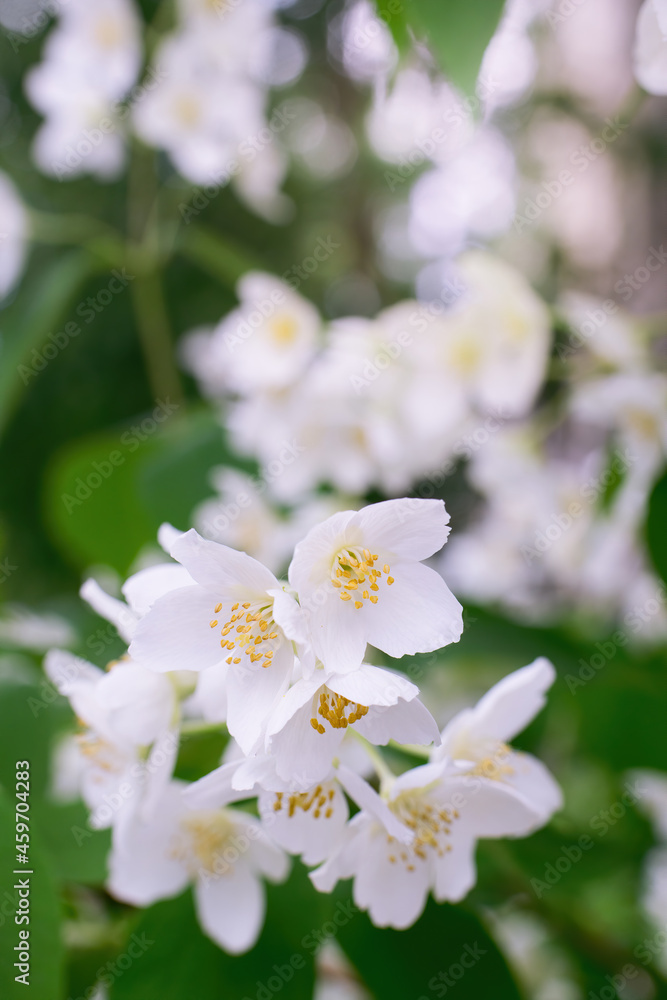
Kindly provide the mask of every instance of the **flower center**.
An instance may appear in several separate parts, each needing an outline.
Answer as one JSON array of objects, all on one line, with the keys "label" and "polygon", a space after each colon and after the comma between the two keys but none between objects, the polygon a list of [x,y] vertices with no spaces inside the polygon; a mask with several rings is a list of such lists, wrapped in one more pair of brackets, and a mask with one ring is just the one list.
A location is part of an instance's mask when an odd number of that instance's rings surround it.
[{"label": "flower center", "polygon": [[315,789],[309,792],[284,795],[281,791],[276,793],[275,800],[273,807],[274,812],[280,812],[286,808],[289,818],[293,817],[297,809],[301,809],[305,814],[313,808],[312,815],[315,820],[321,817],[330,818],[333,813],[333,800],[335,796],[335,791],[333,787],[326,788],[319,784]]},{"label": "flower center", "polygon": [[282,314],[275,317],[269,321],[269,328],[272,338],[278,346],[285,347],[290,346],[296,338],[298,327],[297,323],[293,317],[288,314]]},{"label": "flower center", "polygon": [[391,810],[401,822],[414,832],[414,841],[410,846],[399,845],[395,839],[387,834],[387,844],[389,848],[388,859],[391,863],[403,863],[407,871],[414,871],[417,863],[429,860],[429,851],[435,852],[437,857],[443,857],[445,853],[452,850],[452,845],[446,841],[451,833],[452,824],[459,818],[460,814],[456,809],[432,805],[421,796],[404,795],[388,803]]},{"label": "flower center", "polygon": [[319,705],[315,711],[315,699],[313,705],[314,716],[310,719],[310,726],[322,735],[325,731],[325,727],[315,716],[316,714],[322,717],[334,729],[344,729],[353,724],[368,713],[368,707],[352,701],[326,688],[319,696]]},{"label": "flower center", "polygon": [[118,20],[110,16],[100,18],[95,26],[94,31],[95,41],[103,48],[111,49],[120,43],[123,39],[123,33],[122,28]]},{"label": "flower center", "polygon": [[[231,607],[231,616],[221,629],[221,647],[232,652],[226,659],[227,664],[241,664],[241,656],[237,653],[243,653],[250,658],[250,662],[254,663],[263,659],[262,668],[269,667],[280,642],[280,636],[272,616],[272,603],[263,605],[246,602],[242,605],[238,602]],[[209,623],[210,628],[218,628],[219,618],[213,618]],[[218,603],[213,610],[216,615],[222,610],[222,604]]]},{"label": "flower center", "polygon": [[199,100],[192,95],[182,94],[174,101],[173,108],[174,114],[177,120],[185,127],[196,127],[201,118],[201,108]]},{"label": "flower center", "polygon": [[381,571],[375,564],[379,557],[366,548],[346,548],[340,550],[334,558],[331,571],[331,582],[333,587],[341,591],[339,596],[342,601],[353,601],[356,609],[363,608],[364,602],[377,603],[380,589],[378,581],[382,582],[383,572],[385,577],[384,582],[389,586],[394,583],[394,579],[390,574],[390,566],[385,562]]},{"label": "flower center", "polygon": [[511,747],[499,742],[491,754],[479,760],[475,767],[470,773],[491,779],[501,781],[505,776],[514,774],[514,768],[510,765],[504,762],[511,752]]},{"label": "flower center", "polygon": [[[211,874],[222,874],[237,858],[238,852],[233,843],[234,825],[223,812],[214,810],[201,810],[185,817],[181,820],[179,832],[174,839],[171,856],[185,865],[193,876],[201,870]],[[230,855],[229,860],[224,854]]]},{"label": "flower center", "polygon": [[93,766],[103,771],[111,773],[120,773],[123,769],[124,761],[118,750],[110,743],[97,736],[90,730],[77,735],[76,739],[78,744],[79,752],[91,762]]}]

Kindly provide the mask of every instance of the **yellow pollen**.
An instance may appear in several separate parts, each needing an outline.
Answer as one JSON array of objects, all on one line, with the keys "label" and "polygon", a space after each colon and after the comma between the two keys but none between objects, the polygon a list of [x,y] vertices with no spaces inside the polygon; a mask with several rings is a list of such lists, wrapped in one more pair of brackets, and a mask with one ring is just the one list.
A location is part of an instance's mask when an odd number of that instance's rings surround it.
[{"label": "yellow pollen", "polygon": [[[363,601],[369,601],[376,605],[378,598],[370,595],[370,590],[376,594],[380,591],[377,581],[382,579],[384,572],[388,586],[394,583],[394,578],[389,576],[390,570],[389,564],[385,563],[382,570],[377,567],[375,563],[379,556],[371,553],[368,548],[361,549],[354,547],[339,550],[334,558],[331,569],[330,579],[332,586],[340,591],[339,598],[343,601],[350,601],[355,591],[354,607],[358,610],[363,606]],[[358,595],[361,583],[365,585],[368,580],[368,584],[361,591],[361,601]]]},{"label": "yellow pollen", "polygon": [[209,623],[211,628],[215,628],[218,624],[218,620],[216,618]]},{"label": "yellow pollen", "polygon": [[[319,695],[319,705],[316,712],[334,729],[345,729],[349,724],[353,724],[368,713],[368,707],[352,701],[327,689]],[[315,718],[311,718],[310,723],[312,727],[320,733],[326,732],[324,726]],[[345,715],[349,707],[349,715]]]},{"label": "yellow pollen", "polygon": [[218,603],[214,609],[214,613],[218,614],[222,609],[222,604],[220,603]]}]

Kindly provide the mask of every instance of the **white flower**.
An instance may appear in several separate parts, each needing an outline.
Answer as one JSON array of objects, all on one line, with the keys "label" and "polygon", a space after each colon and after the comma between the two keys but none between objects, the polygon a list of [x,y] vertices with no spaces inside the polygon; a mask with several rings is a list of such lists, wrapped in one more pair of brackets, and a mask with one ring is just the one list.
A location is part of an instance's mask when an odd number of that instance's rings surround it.
[{"label": "white flower", "polygon": [[418,698],[418,688],[399,673],[361,663],[353,673],[337,674],[318,669],[309,677],[297,681],[284,696],[268,720],[266,731],[267,751],[274,757],[277,775],[295,787],[306,789],[332,775],[333,763],[349,726],[373,744],[381,745],[393,740],[398,742],[425,745],[440,739],[435,721]]},{"label": "white flower", "polygon": [[[349,823],[337,852],[309,876],[319,891],[330,892],[339,879],[354,878],[353,897],[356,905],[365,910],[376,925],[403,929],[416,922],[424,907],[430,889],[438,902],[461,900],[474,885],[476,877],[474,857],[477,839],[527,835],[542,824],[537,815],[513,789],[472,776],[461,776],[448,772],[447,762],[422,765],[399,776],[385,792],[386,801],[366,786],[362,809]],[[397,837],[395,826],[387,823],[386,810],[398,821],[407,836]],[[362,796],[358,787],[354,796],[361,805]]]},{"label": "white flower", "polygon": [[169,678],[152,672],[129,660],[118,661],[106,672],[65,651],[51,650],[45,659],[45,671],[60,693],[69,699],[74,712],[85,728],[76,740],[83,763],[80,773],[81,796],[92,811],[90,825],[96,828],[114,827],[119,830],[138,809],[147,815],[172,772],[178,747],[178,706],[175,689]]},{"label": "white flower", "polygon": [[551,325],[548,309],[520,272],[492,254],[480,251],[471,251],[458,258],[457,267],[465,287],[462,297],[444,318],[442,343],[439,349],[441,371],[467,389],[471,403],[482,412],[501,412],[508,416],[524,415],[532,405],[544,380],[551,341]]},{"label": "white flower", "polygon": [[250,752],[260,739],[266,718],[289,684],[294,664],[292,640],[305,643],[306,636],[300,609],[269,570],[246,554],[204,539],[192,529],[173,540],[170,551],[197,583],[170,592],[157,599],[137,627],[129,654],[152,670],[165,671],[185,669],[199,671],[212,667],[225,677],[228,728],[245,752]]},{"label": "white flower", "polygon": [[402,499],[383,502],[355,511],[337,513],[313,530],[297,545],[289,571],[290,582],[298,594],[301,605],[308,611],[314,651],[327,668],[339,671],[355,670],[363,658],[367,642],[395,657],[434,650],[459,639],[463,628],[461,607],[437,573],[420,563],[442,547],[449,533],[448,518],[443,502],[436,500]]},{"label": "white flower", "polygon": [[667,0],[644,0],[637,19],[634,53],[634,69],[637,80],[644,89],[650,93],[661,95],[667,94]]},{"label": "white flower", "polygon": [[190,362],[195,372],[206,385],[221,387],[243,395],[290,386],[300,378],[314,355],[322,323],[316,308],[279,279],[261,272],[248,272],[238,283],[237,290],[240,306],[223,319],[207,342],[193,342],[190,351]]},{"label": "white flower", "polygon": [[542,763],[532,755],[514,750],[507,743],[524,729],[545,704],[547,691],[557,676],[549,660],[541,657],[529,665],[506,676],[489,690],[474,708],[464,709],[449,722],[442,734],[442,744],[432,752],[432,759],[436,761],[448,759],[455,762],[461,772],[479,776],[485,782],[496,781],[509,786],[521,796],[542,822],[547,822],[551,815],[562,806],[562,792],[552,775]]},{"label": "white flower", "polygon": [[239,954],[251,948],[259,936],[265,913],[265,897],[261,875],[275,882],[283,881],[288,871],[288,862],[283,852],[273,844],[255,818],[239,810],[223,809],[207,810],[189,809],[183,797],[181,784],[173,781],[164,791],[149,822],[134,821],[114,843],[110,859],[109,891],[118,898],[138,906],[146,906],[160,899],[176,896],[190,883],[194,883],[196,908],[201,926],[207,935],[228,952]]},{"label": "white flower", "polygon": [[28,230],[28,222],[26,212],[18,193],[13,183],[4,173],[0,172],[0,300],[13,288],[23,270]]},{"label": "white flower", "polygon": [[75,0],[59,9],[59,23],[49,36],[44,49],[44,60],[27,74],[25,81],[26,92],[31,102],[47,118],[35,137],[34,156],[40,169],[61,179],[89,172],[104,178],[114,177],[122,165],[124,157],[124,142],[118,105],[136,80],[142,57],[139,19],[132,0],[102,0],[94,4]]}]

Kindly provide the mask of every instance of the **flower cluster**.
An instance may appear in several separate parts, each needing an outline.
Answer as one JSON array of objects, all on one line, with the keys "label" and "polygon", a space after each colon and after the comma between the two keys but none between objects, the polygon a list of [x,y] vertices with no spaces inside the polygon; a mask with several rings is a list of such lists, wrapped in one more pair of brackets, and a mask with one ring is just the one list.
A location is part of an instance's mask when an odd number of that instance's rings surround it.
[{"label": "flower cluster", "polygon": [[551,343],[550,318],[546,306],[517,271],[487,252],[471,251],[461,257],[448,299],[427,303],[404,301],[381,312],[374,320],[350,316],[325,325],[311,304],[276,278],[259,273],[247,274],[238,285],[240,305],[210,333],[196,331],[186,347],[186,360],[209,396],[231,398],[225,421],[237,450],[257,457],[276,498],[292,504],[320,484],[328,483],[344,493],[363,496],[372,486],[394,495],[435,471],[448,471],[465,451],[466,435],[485,420],[496,426],[530,411],[543,380]]},{"label": "flower cluster", "polygon": [[81,0],[72,0],[58,7],[58,23],[45,44],[43,61],[26,75],[25,88],[30,101],[46,118],[35,138],[33,153],[36,163],[41,170],[60,179],[91,173],[102,179],[111,178],[119,172],[124,162],[123,116],[120,105],[136,81],[142,65],[142,49],[139,18],[133,0],[101,0],[93,5]]},{"label": "flower cluster", "polygon": [[180,174],[196,184],[220,187],[234,178],[239,192],[258,213],[272,217],[284,211],[286,199],[277,192],[287,168],[287,157],[275,140],[277,130],[268,129],[266,107],[269,84],[286,82],[303,70],[304,48],[297,36],[276,26],[272,4],[263,0],[180,0],[176,28],[160,40],[142,84],[136,84],[144,59],[141,19],[133,0],[107,0],[91,5],[79,0],[58,7],[58,25],[47,38],[43,62],[26,76],[26,92],[33,106],[47,117],[35,140],[34,157],[39,169],[60,179],[91,173],[104,180],[117,176],[125,162],[125,141],[130,125],[144,143],[167,152]]},{"label": "flower cluster", "polygon": [[[312,528],[296,546],[286,582],[245,553],[164,525],[159,538],[175,561],[140,570],[123,585],[125,604],[88,580],[81,594],[116,626],[129,645],[128,654],[104,671],[59,650],[47,655],[46,672],[71,703],[83,729],[67,750],[94,827],[113,827],[109,890],[120,899],[140,906],[176,894],[193,882],[201,927],[226,950],[238,953],[251,947],[261,930],[264,908],[263,877],[277,882],[287,877],[287,852],[318,868],[310,876],[319,891],[330,892],[338,879],[354,877],[354,899],[378,926],[407,927],[419,917],[430,890],[437,900],[460,900],[475,883],[475,844],[482,837],[524,836],[545,823],[562,802],[559,788],[547,769],[531,755],[514,751],[508,743],[542,707],[555,670],[544,658],[504,678],[474,707],[455,716],[442,732],[405,674],[364,661],[369,646],[394,658],[435,650],[460,639],[463,611],[440,575],[423,563],[446,543],[449,519],[442,501],[399,499],[336,514]],[[231,738],[220,766],[189,785],[173,777],[180,737],[202,723],[225,725]],[[392,741],[423,758],[420,765],[395,776],[377,748]],[[259,818],[234,804],[256,797]],[[351,820],[348,799],[359,809]],[[380,790],[369,780],[375,770]]]}]

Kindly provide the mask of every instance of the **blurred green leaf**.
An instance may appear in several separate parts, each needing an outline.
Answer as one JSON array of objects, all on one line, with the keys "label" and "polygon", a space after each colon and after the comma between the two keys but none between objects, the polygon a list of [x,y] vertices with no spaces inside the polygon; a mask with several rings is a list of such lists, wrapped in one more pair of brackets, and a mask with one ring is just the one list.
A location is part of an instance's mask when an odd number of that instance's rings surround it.
[{"label": "blurred green leaf", "polygon": [[221,432],[213,416],[170,417],[163,423],[156,423],[151,413],[137,417],[133,424],[114,433],[106,433],[75,442],[56,455],[47,478],[45,497],[45,512],[54,538],[66,557],[81,568],[97,562],[110,565],[120,573],[126,572],[144,545],[156,542],[156,531],[162,521],[168,520],[187,528],[191,508],[213,492],[208,482],[211,465],[225,458]]},{"label": "blurred green leaf", "polygon": [[425,38],[448,78],[466,95],[474,95],[476,82],[484,52],[496,29],[504,6],[504,0],[477,0],[473,3],[462,0],[409,0],[404,9],[400,0],[378,0],[377,4],[380,15],[390,29],[399,47],[404,48],[405,23],[411,28],[418,39]]},{"label": "blurred green leaf", "polygon": [[650,555],[654,566],[663,581],[667,581],[667,532],[664,528],[667,524],[667,469],[654,486],[648,502],[648,510],[646,526],[646,536]]},{"label": "blurred green leaf", "polygon": [[116,980],[111,991],[111,1000],[181,1000],[185,997],[195,997],[199,1000],[219,1000],[223,997],[238,1000],[264,1000],[278,992],[291,1000],[312,1000],[314,984],[313,951],[302,943],[303,928],[312,915],[311,925],[317,926],[317,895],[310,886],[304,886],[305,873],[296,870],[287,884],[275,887],[269,886],[267,920],[258,944],[244,956],[229,956],[199,930],[190,891],[176,899],[158,903],[143,913],[136,927],[136,934],[150,945],[129,969]]},{"label": "blurred green leaf", "polygon": [[21,376],[20,365],[30,368],[33,349],[39,351],[51,332],[57,330],[67,311],[87,279],[100,265],[89,253],[77,250],[59,256],[48,267],[42,268],[26,280],[17,299],[5,313],[0,313],[0,329],[4,332],[0,344],[0,430],[4,426],[23,389],[30,384],[30,375]]},{"label": "blurred green leaf", "polygon": [[[0,948],[0,978],[3,1000],[29,996],[37,997],[41,1000],[61,1000],[63,976],[63,952],[60,936],[60,909],[55,882],[34,830],[30,832],[29,865],[23,866],[15,863],[15,812],[12,786],[11,793],[0,792],[0,897],[2,901],[0,925],[3,929]],[[19,943],[19,930],[28,930],[29,956],[29,985],[16,981],[16,977],[26,970],[13,966],[18,960],[18,952],[14,950]],[[17,925],[15,920],[18,904],[18,881],[29,879],[29,921]],[[18,868],[23,870],[18,876],[12,873]],[[12,758],[12,769],[16,761]]]},{"label": "blurred green leaf", "polygon": [[416,998],[442,996],[455,986],[457,1000],[477,1000],[491,996],[496,1000],[519,1000],[520,994],[501,953],[477,917],[463,908],[437,904],[430,898],[425,911],[416,924],[405,930],[381,929],[374,926],[365,913],[357,912],[353,919],[340,928],[339,942],[365,983],[378,999],[412,997]]}]

